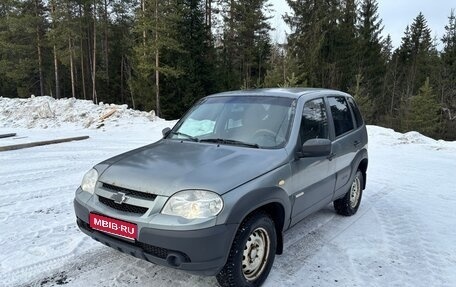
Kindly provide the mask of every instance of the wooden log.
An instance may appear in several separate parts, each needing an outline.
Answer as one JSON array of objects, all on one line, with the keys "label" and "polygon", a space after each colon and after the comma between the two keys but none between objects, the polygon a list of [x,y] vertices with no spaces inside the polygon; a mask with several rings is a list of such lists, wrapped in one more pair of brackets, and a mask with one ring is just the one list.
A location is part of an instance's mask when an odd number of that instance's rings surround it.
[{"label": "wooden log", "polygon": [[109,111],[103,115],[99,118],[99,121],[103,121],[111,116],[118,110],[115,109],[113,109]]},{"label": "wooden log", "polygon": [[12,137],[16,136],[16,133],[9,133],[7,134],[0,134],[0,138],[5,138]]},{"label": "wooden log", "polygon": [[59,139],[43,141],[35,142],[20,144],[5,146],[0,146],[0,152],[3,151],[15,150],[20,149],[47,145],[61,143],[67,142],[74,141],[84,140],[89,138],[89,136],[81,136],[79,137],[75,137]]}]

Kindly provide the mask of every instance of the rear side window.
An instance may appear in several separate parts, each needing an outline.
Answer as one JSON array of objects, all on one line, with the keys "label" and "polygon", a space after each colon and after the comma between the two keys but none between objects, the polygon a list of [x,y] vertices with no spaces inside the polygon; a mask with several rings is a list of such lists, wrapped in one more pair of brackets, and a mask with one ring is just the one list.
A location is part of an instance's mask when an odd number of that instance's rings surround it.
[{"label": "rear side window", "polygon": [[352,116],[345,97],[328,97],[328,99],[334,124],[336,137],[337,137],[354,129],[353,121]]},{"label": "rear side window", "polygon": [[322,138],[327,139],[329,134],[328,129],[327,115],[323,99],[317,99],[306,102],[304,106],[300,129],[301,144],[310,139]]},{"label": "rear side window", "polygon": [[363,121],[362,116],[355,102],[352,98],[348,98],[348,101],[351,108],[354,114],[357,126],[358,127],[362,126],[363,125]]}]

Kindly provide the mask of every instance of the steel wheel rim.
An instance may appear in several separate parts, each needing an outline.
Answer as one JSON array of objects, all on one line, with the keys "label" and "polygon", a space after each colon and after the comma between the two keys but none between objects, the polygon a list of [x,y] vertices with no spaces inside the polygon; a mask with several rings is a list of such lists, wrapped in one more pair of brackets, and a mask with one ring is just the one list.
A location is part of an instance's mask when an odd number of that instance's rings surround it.
[{"label": "steel wheel rim", "polygon": [[270,245],[270,239],[268,234],[265,229],[260,227],[256,229],[252,232],[247,240],[243,253],[242,267],[242,271],[244,276],[248,281],[252,281],[257,279],[261,275],[264,270],[266,266],[269,255]]},{"label": "steel wheel rim", "polygon": [[360,196],[361,192],[361,189],[360,180],[358,176],[356,176],[352,184],[350,191],[350,205],[353,209],[354,208],[357,206]]}]

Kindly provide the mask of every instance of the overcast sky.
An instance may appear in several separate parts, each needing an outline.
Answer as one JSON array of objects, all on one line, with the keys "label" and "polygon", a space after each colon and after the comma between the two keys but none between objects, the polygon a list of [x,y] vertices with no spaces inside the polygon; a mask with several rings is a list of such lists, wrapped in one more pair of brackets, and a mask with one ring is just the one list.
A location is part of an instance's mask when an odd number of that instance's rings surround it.
[{"label": "overcast sky", "polygon": [[[398,47],[401,43],[401,39],[404,34],[406,26],[411,24],[421,10],[428,22],[428,26],[432,31],[432,37],[436,36],[439,42],[445,32],[444,28],[448,23],[448,17],[452,9],[456,9],[456,0],[378,0],[379,11],[379,15],[383,22],[384,27],[383,34],[385,38],[387,34],[391,34],[394,47]],[[281,15],[291,11],[285,0],[269,0],[273,5],[275,16],[271,21],[272,26],[277,30],[272,35],[273,40],[283,42],[285,38],[285,31],[290,32],[287,26],[283,21]]]}]

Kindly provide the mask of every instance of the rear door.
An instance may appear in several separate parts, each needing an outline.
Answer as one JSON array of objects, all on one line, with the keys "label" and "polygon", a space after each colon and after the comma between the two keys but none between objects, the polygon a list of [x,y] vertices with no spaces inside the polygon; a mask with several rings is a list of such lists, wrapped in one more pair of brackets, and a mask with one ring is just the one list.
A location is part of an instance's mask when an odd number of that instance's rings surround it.
[{"label": "rear door", "polygon": [[338,190],[343,189],[344,193],[349,183],[352,170],[351,165],[361,145],[361,129],[358,128],[358,124],[350,107],[349,100],[353,100],[351,98],[343,96],[328,96],[327,101],[330,112],[330,116],[333,123],[333,129],[335,140],[333,141],[332,154],[336,174],[335,193],[339,195]]}]

